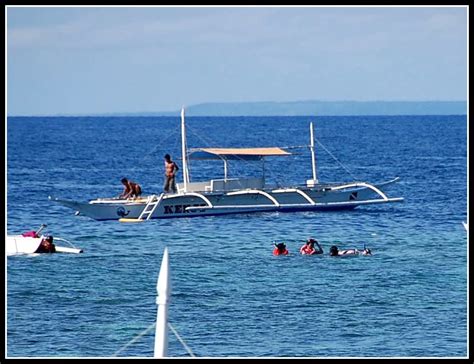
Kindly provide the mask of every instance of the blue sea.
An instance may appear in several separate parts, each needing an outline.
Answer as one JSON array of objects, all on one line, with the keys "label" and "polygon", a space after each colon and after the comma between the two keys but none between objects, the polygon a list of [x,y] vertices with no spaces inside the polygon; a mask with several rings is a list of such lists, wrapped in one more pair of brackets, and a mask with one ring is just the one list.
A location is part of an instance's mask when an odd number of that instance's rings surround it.
[{"label": "blue sea", "polygon": [[[141,184],[145,195],[162,192],[164,156],[168,152],[181,167],[180,117],[7,117],[7,185],[6,226],[8,235],[21,234],[47,223],[46,233],[69,240],[85,253],[6,257],[6,357],[34,357],[153,357],[154,329],[148,330],[156,319],[156,284],[165,246],[169,249],[172,290],[168,320],[196,357],[368,357],[454,357],[468,357],[468,236],[461,222],[467,221],[467,116],[252,117],[187,117],[188,147],[306,146],[309,142],[309,122],[315,123],[317,171],[320,182],[363,181],[378,183],[399,176],[401,180],[384,191],[391,197],[405,197],[403,203],[362,206],[350,211],[267,213],[157,220],[136,224],[92,220],[48,200],[48,196],[84,201],[119,195],[123,176]],[[268,183],[283,186],[302,184],[311,177],[311,158],[307,148],[295,148],[293,157],[267,158],[264,171]],[[189,168],[192,181],[223,177],[223,163],[193,161]],[[335,244],[342,248],[363,248],[364,244],[374,252],[371,257],[334,258],[327,255],[330,246]],[[262,164],[230,162],[229,177],[261,174]],[[303,256],[297,253],[305,238],[317,238],[326,252],[323,256]],[[187,358],[190,354],[170,330],[168,356]],[[285,241],[290,252],[290,256],[272,256],[273,241]]]}]

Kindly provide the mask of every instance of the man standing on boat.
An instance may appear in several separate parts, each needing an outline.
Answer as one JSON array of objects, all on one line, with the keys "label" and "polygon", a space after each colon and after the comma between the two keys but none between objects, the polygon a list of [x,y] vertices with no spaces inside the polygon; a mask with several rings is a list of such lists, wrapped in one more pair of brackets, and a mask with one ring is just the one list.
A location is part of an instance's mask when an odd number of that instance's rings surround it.
[{"label": "man standing on boat", "polygon": [[165,158],[165,175],[164,192],[166,193],[170,192],[170,190],[175,193],[177,192],[176,184],[175,179],[176,173],[179,169],[179,168],[175,162],[171,160],[170,154],[166,154],[164,158]]}]

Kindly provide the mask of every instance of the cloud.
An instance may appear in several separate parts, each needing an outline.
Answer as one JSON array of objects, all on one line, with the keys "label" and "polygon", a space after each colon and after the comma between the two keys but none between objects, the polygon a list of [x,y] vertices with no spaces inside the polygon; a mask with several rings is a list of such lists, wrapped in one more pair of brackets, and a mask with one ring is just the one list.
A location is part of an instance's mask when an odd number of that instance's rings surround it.
[{"label": "cloud", "polygon": [[[116,48],[164,45],[178,45],[182,43],[214,44],[235,43],[246,43],[253,38],[248,32],[258,30],[254,28],[258,23],[259,15],[249,13],[242,25],[241,15],[234,16],[232,9],[182,9],[180,13],[176,9],[160,8],[151,8],[144,14],[144,9],[134,8],[130,9],[99,9],[95,12],[89,10],[73,17],[72,8],[70,16],[65,16],[61,24],[38,24],[34,26],[8,27],[8,46],[14,48],[36,48],[41,47],[64,48],[88,48],[107,47]],[[48,9],[38,9],[43,12]]]},{"label": "cloud", "polygon": [[[20,109],[27,106],[23,101],[25,91],[35,92],[31,85],[51,83],[47,71],[54,75],[59,90],[69,87],[68,83],[73,82],[84,87],[91,100],[109,93],[128,94],[125,103],[140,105],[149,97],[151,103],[179,100],[205,100],[246,99],[292,99],[317,97],[352,98],[391,97],[411,97],[411,89],[423,90],[427,96],[458,95],[466,90],[467,8],[427,7],[212,7],[139,7],[133,8],[93,7],[43,8],[8,9],[7,16],[8,66],[9,88],[17,91],[10,93],[9,102],[17,98]],[[394,84],[387,88],[386,77],[393,77]],[[50,101],[56,106],[60,94]],[[453,87],[445,88],[448,81]],[[92,92],[89,84],[95,84]]]},{"label": "cloud", "polygon": [[[422,8],[316,8],[278,8],[257,7],[247,8],[214,7],[182,8],[152,7],[143,8],[72,8],[62,15],[62,22],[53,22],[20,27],[8,26],[8,45],[10,49],[25,48],[86,49],[156,48],[205,47],[220,47],[224,50],[236,47],[243,49],[248,48],[279,54],[282,48],[295,49],[318,47],[322,50],[341,52],[355,51],[371,48],[384,48],[395,42],[413,43],[436,36],[453,38],[461,31],[465,31],[466,25],[459,21],[464,9]],[[48,8],[38,8],[38,12],[48,13]]]}]

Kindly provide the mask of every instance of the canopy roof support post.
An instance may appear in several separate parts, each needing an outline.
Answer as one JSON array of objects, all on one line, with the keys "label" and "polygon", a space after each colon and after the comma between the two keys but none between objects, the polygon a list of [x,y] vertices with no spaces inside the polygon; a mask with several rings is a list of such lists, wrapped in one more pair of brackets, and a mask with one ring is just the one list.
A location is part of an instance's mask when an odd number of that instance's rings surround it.
[{"label": "canopy roof support post", "polygon": [[182,150],[183,172],[183,178],[184,192],[186,193],[188,189],[187,189],[189,182],[189,176],[187,162],[186,138],[185,125],[185,115],[184,106],[181,111],[181,122],[182,144]]},{"label": "canopy roof support post", "polygon": [[228,167],[227,160],[226,158],[222,159],[224,160],[224,180],[227,181],[228,171]]},{"label": "canopy roof support post", "polygon": [[311,152],[312,168],[312,178],[314,183],[317,184],[318,182],[316,172],[316,160],[315,156],[314,139],[314,131],[313,124],[311,121],[310,126],[310,148]]}]

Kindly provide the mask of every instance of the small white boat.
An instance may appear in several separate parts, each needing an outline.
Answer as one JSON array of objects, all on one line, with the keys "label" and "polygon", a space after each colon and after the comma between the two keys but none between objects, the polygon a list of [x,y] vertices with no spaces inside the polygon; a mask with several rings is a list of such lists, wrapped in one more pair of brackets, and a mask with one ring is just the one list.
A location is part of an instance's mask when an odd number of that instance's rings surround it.
[{"label": "small white boat", "polygon": [[[277,187],[266,186],[264,169],[261,177],[243,178],[228,178],[228,160],[255,161],[263,161],[267,157],[285,157],[292,154],[284,148],[275,147],[263,148],[203,148],[187,150],[184,112],[184,108],[181,113],[182,161],[183,183],[177,185],[177,193],[162,193],[135,199],[100,198],[86,202],[80,202],[51,197],[49,199],[76,211],[76,215],[83,215],[98,220],[119,220],[123,222],[138,222],[153,219],[216,215],[276,211],[288,212],[299,211],[350,209],[362,205],[399,202],[403,201],[403,197],[389,198],[381,189],[397,181],[399,177],[377,184],[371,184],[366,182],[332,183],[320,183],[316,176],[316,163],[312,122],[310,126],[310,143],[309,147],[312,159],[312,178],[301,186]],[[224,162],[224,178],[198,182],[190,182],[188,160],[219,160]]]},{"label": "small white boat", "polygon": [[[19,235],[14,235],[10,236],[6,236],[6,250],[7,256],[15,255],[34,254],[41,254],[40,246],[47,237],[43,235],[38,237],[27,236]],[[72,246],[71,247],[58,245],[56,241],[64,241],[72,245],[71,243],[64,239],[60,238],[54,238],[54,253],[72,253],[74,254],[83,253],[83,250]]]}]

